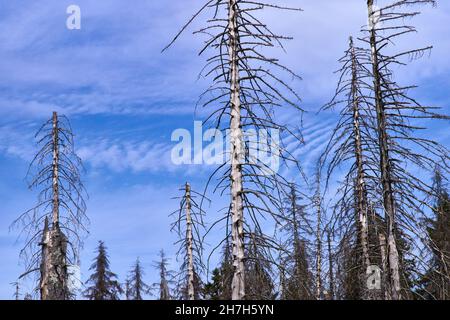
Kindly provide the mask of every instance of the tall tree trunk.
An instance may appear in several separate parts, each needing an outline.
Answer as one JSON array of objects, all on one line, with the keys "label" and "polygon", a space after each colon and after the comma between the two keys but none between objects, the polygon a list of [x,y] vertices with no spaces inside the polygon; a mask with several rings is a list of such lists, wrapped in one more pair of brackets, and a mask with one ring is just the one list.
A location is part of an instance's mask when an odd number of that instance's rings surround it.
[{"label": "tall tree trunk", "polygon": [[41,275],[40,284],[41,300],[65,300],[69,298],[69,294],[67,286],[68,279],[67,266],[67,239],[60,229],[59,224],[59,207],[60,203],[59,194],[59,140],[58,136],[59,132],[58,121],[58,116],[54,111],[52,121],[52,153],[53,157],[52,164],[52,190],[53,194],[52,205],[52,224],[50,229],[47,217],[45,219],[45,224],[43,232],[42,249]]},{"label": "tall tree trunk", "polygon": [[53,193],[52,212],[52,219],[53,229],[59,225],[59,142],[58,135],[59,137],[58,118],[57,113],[53,111],[52,126],[53,152],[52,169],[52,189]]},{"label": "tall tree trunk", "polygon": [[189,300],[195,300],[195,290],[194,283],[195,279],[194,270],[193,244],[192,224],[191,209],[191,190],[190,186],[187,182],[185,188],[186,196],[185,194],[186,200],[186,236],[187,240],[186,242],[188,258],[188,294]]},{"label": "tall tree trunk", "polygon": [[368,237],[368,217],[367,202],[365,184],[365,178],[363,156],[363,151],[361,135],[360,112],[360,107],[359,103],[360,99],[356,84],[358,80],[357,59],[352,38],[350,38],[350,45],[352,65],[352,87],[351,91],[353,104],[353,129],[354,133],[355,155],[357,171],[356,182],[356,199],[359,230],[359,238],[362,251],[362,267],[360,273],[361,288],[363,291],[363,299],[368,299],[367,291],[364,287],[366,283],[366,271],[370,265]]},{"label": "tall tree trunk", "polygon": [[335,297],[335,284],[333,268],[333,260],[331,244],[331,232],[329,229],[327,232],[327,241],[328,251],[329,271],[329,283],[330,281],[329,290],[330,290],[329,295],[329,299],[334,301]]},{"label": "tall tree trunk", "polygon": [[321,219],[322,211],[321,207],[320,188],[320,174],[319,171],[316,175],[316,179],[317,187],[315,198],[314,200],[317,212],[317,217],[316,240],[316,299],[319,300],[322,298],[322,281],[321,277],[322,269],[322,244],[321,223],[322,217]]},{"label": "tall tree trunk", "polygon": [[40,281],[40,288],[41,300],[65,300],[69,298],[69,294],[67,286],[67,279],[68,281],[66,254],[67,248],[67,240],[58,227],[54,229],[49,229],[48,219],[46,217],[42,243],[42,260],[40,270],[41,274]]},{"label": "tall tree trunk", "polygon": [[379,143],[380,160],[381,182],[383,193],[383,202],[387,227],[387,250],[388,278],[390,295],[391,299],[396,300],[401,299],[400,267],[399,258],[395,234],[395,204],[392,186],[391,169],[391,165],[389,156],[388,139],[388,135],[386,125],[386,116],[381,83],[380,69],[376,36],[376,27],[374,19],[374,15],[373,0],[367,0],[368,10],[370,33],[370,41],[372,56],[372,61],[377,119],[377,127]]},{"label": "tall tree trunk", "polygon": [[228,5],[229,16],[228,17],[229,52],[230,74],[230,99],[231,115],[230,124],[231,162],[231,205],[230,207],[232,219],[232,239],[233,265],[234,273],[232,283],[232,300],[241,300],[245,298],[245,282],[244,259],[243,208],[243,200],[242,196],[243,192],[242,162],[244,153],[243,148],[241,116],[241,106],[240,95],[241,91],[240,84],[239,65],[238,50],[240,41],[238,31],[237,12],[238,8],[237,4],[237,0],[229,0]]}]

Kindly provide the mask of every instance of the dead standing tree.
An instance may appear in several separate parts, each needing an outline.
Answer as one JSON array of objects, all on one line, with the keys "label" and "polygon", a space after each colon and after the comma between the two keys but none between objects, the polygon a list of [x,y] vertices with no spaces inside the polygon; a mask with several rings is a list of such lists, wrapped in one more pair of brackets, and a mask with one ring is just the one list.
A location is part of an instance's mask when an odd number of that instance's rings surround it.
[{"label": "dead standing tree", "polygon": [[152,293],[152,288],[144,282],[144,271],[139,259],[138,257],[135,263],[129,273],[125,284],[126,288],[126,292],[125,292],[127,300],[143,300],[145,295]]},{"label": "dead standing tree", "polygon": [[[196,32],[210,36],[200,54],[208,50],[213,51],[202,73],[206,76],[211,76],[213,84],[202,96],[204,107],[219,104],[206,120],[213,120],[216,127],[230,132],[230,161],[222,165],[214,172],[213,176],[224,169],[215,190],[229,191],[231,199],[227,216],[222,220],[231,221],[231,238],[234,274],[232,282],[232,299],[240,300],[245,298],[245,253],[244,244],[252,231],[260,238],[260,245],[272,246],[259,230],[258,215],[277,217],[276,212],[280,212],[282,199],[280,188],[289,185],[268,164],[255,157],[246,163],[247,155],[255,151],[255,146],[245,141],[244,129],[253,129],[255,133],[260,130],[280,130],[296,136],[285,126],[280,125],[274,120],[273,108],[285,105],[297,107],[299,97],[280,74],[284,73],[294,78],[300,78],[275,59],[266,57],[264,50],[277,45],[282,46],[280,41],[289,38],[275,34],[256,16],[257,12],[266,8],[289,10],[300,10],[266,3],[259,1],[231,0],[208,0],[183,28],[169,45],[176,41],[180,34],[203,12],[211,10],[213,14],[206,27]],[[282,150],[280,143],[272,141],[271,146]],[[281,156],[293,160],[286,152],[280,152]],[[244,218],[245,210],[249,216]],[[228,121],[224,121],[224,117],[228,117]],[[289,100],[288,95],[294,97]]]},{"label": "dead standing tree", "polygon": [[[326,110],[339,108],[339,121],[321,158],[321,162],[326,169],[327,182],[339,166],[345,165],[348,169],[338,191],[339,196],[336,202],[332,226],[340,233],[348,233],[344,237],[353,242],[352,246],[357,254],[356,259],[357,263],[354,267],[359,275],[359,299],[370,299],[368,291],[364,289],[366,281],[366,272],[371,264],[371,253],[369,241],[370,198],[374,191],[373,180],[376,174],[377,156],[374,152],[376,145],[374,130],[374,119],[367,93],[370,89],[371,73],[367,66],[370,56],[367,51],[354,45],[353,38],[350,36],[349,48],[339,61],[342,66],[339,72],[339,79],[335,95],[331,101],[322,108]],[[356,237],[351,236],[356,233]]]},{"label": "dead standing tree", "polygon": [[180,247],[178,252],[178,256],[182,256],[182,262],[180,276],[181,280],[179,286],[182,291],[182,298],[188,300],[199,300],[201,293],[201,287],[200,272],[204,269],[204,265],[202,261],[203,245],[203,237],[205,225],[203,219],[205,212],[200,208],[200,204],[197,199],[199,195],[202,200],[203,196],[192,190],[190,184],[187,182],[182,190],[185,194],[181,197],[180,208],[170,215],[176,215],[177,219],[172,225],[171,230],[176,230],[180,239],[177,243]]},{"label": "dead standing tree", "polygon": [[174,272],[168,269],[169,261],[165,254],[164,250],[160,250],[160,257],[159,261],[154,261],[154,266],[159,272],[160,279],[158,283],[153,283],[153,288],[159,292],[159,300],[170,300],[173,298],[173,294],[171,292],[171,285],[173,284]]},{"label": "dead standing tree", "polygon": [[[395,82],[392,67],[396,65],[404,65],[402,58],[416,59],[424,55],[431,47],[410,50],[394,54],[389,50],[396,39],[405,35],[416,32],[415,26],[405,24],[406,19],[417,16],[421,12],[408,10],[416,5],[437,4],[435,0],[408,0],[394,1],[379,9],[375,9],[374,0],[367,0],[369,24],[362,39],[369,46],[370,60],[373,82],[371,90],[373,94],[371,105],[376,114],[376,127],[379,162],[379,180],[382,198],[380,202],[380,209],[384,214],[387,236],[387,291],[389,299],[401,299],[407,295],[405,271],[401,261],[406,254],[413,255],[413,249],[399,253],[400,232],[410,246],[417,245],[411,235],[417,239],[422,239],[421,228],[416,222],[426,215],[423,207],[430,207],[419,196],[420,192],[430,196],[433,192],[431,186],[407,170],[407,163],[417,168],[433,170],[437,162],[442,162],[444,167],[448,172],[449,152],[432,139],[422,138],[415,133],[424,127],[415,124],[418,120],[431,119],[448,119],[448,117],[434,113],[436,108],[424,106],[409,96],[409,92],[414,86],[400,86]],[[420,257],[415,256],[416,262],[422,263]]]},{"label": "dead standing tree", "polygon": [[291,183],[290,191],[285,200],[286,205],[285,212],[287,216],[286,223],[282,226],[281,231],[286,234],[285,252],[281,252],[282,267],[280,271],[282,280],[281,283],[282,292],[281,299],[288,300],[309,300],[314,298],[313,287],[313,274],[311,273],[309,259],[310,259],[309,238],[313,233],[313,229],[307,213],[306,206],[301,204],[304,198],[299,195],[296,184]]},{"label": "dead standing tree", "polygon": [[316,175],[316,179],[315,183],[317,188],[313,197],[312,204],[316,212],[316,223],[315,246],[316,244],[315,253],[315,265],[316,299],[320,301],[323,297],[322,265],[323,231],[322,225],[323,217],[323,211],[322,202],[323,198],[321,192],[321,175],[320,170],[317,170]]},{"label": "dead standing tree", "polygon": [[[29,184],[30,189],[39,189],[38,202],[36,206],[22,214],[12,225],[21,228],[26,237],[26,244],[20,254],[26,259],[26,271],[23,276],[40,270],[39,284],[41,300],[63,300],[71,298],[67,283],[68,277],[67,266],[78,262],[78,254],[82,241],[83,234],[87,231],[85,227],[88,221],[86,217],[85,192],[80,175],[81,161],[76,154],[74,148],[73,132],[67,118],[54,112],[52,118],[42,126],[36,135],[40,149],[32,161],[28,175],[31,180]],[[36,249],[38,245],[42,246],[41,250]]]}]

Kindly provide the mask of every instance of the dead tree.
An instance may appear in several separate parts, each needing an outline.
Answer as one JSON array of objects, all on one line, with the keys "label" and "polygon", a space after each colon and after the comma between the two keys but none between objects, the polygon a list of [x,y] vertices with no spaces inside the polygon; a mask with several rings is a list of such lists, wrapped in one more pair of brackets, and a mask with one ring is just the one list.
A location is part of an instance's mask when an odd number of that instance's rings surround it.
[{"label": "dead tree", "polygon": [[[214,190],[219,190],[223,193],[229,191],[231,200],[225,221],[230,221],[234,275],[232,283],[232,299],[240,300],[245,298],[245,250],[244,245],[248,236],[258,225],[259,215],[276,217],[281,208],[282,197],[280,187],[287,187],[287,183],[276,173],[278,171],[257,157],[249,156],[258,148],[245,133],[252,129],[254,133],[260,131],[278,130],[298,138],[293,131],[275,121],[273,114],[273,108],[288,105],[298,109],[299,98],[282,74],[295,78],[299,78],[296,74],[281,64],[277,60],[266,56],[266,48],[281,45],[281,41],[289,38],[275,34],[255,15],[259,10],[267,9],[300,10],[259,1],[251,2],[243,0],[208,0],[202,7],[189,21],[169,45],[169,47],[200,13],[208,11],[213,15],[206,26],[197,32],[209,36],[199,54],[211,51],[202,75],[212,78],[212,85],[201,95],[202,107],[215,107],[206,121],[212,121],[215,127],[230,133],[230,143],[229,160],[215,171],[213,176],[219,175],[219,182]],[[274,138],[273,133],[267,135],[272,140],[270,145],[279,151],[281,158],[295,161]],[[267,237],[262,237],[260,244],[272,245],[265,241]],[[263,233],[257,231],[258,237]]]},{"label": "dead tree", "polygon": [[320,301],[323,297],[323,292],[322,269],[322,240],[323,232],[322,227],[323,215],[322,200],[323,198],[321,192],[321,177],[320,170],[317,170],[316,175],[316,189],[315,193],[313,197],[313,206],[316,212],[316,224],[315,243],[316,247],[315,252],[315,270],[316,292],[316,299]]},{"label": "dead tree", "polygon": [[[45,123],[36,134],[37,143],[40,148],[32,162],[28,173],[29,183],[29,188],[39,190],[38,202],[36,206],[22,214],[12,225],[21,228],[22,233],[26,235],[26,244],[20,253],[26,262],[26,271],[22,277],[40,269],[39,286],[41,300],[66,300],[71,296],[67,286],[67,265],[78,263],[78,254],[86,228],[87,218],[85,214],[86,208],[84,200],[85,192],[80,175],[81,161],[75,153],[74,146],[73,133],[68,119],[64,116],[59,116],[54,112],[52,118]],[[41,245],[41,250],[37,250],[37,245]]]},{"label": "dead tree", "polygon": [[326,228],[327,238],[327,244],[328,266],[328,277],[329,285],[328,300],[334,300],[335,294],[335,289],[334,268],[333,266],[334,262],[334,256],[332,248],[332,232],[330,228]]},{"label": "dead tree", "polygon": [[172,300],[174,296],[172,293],[171,287],[174,283],[173,278],[174,280],[174,272],[168,269],[169,261],[165,255],[164,250],[160,250],[160,259],[154,262],[154,267],[159,271],[159,275],[160,279],[159,282],[153,284],[153,288],[159,292],[159,300]]},{"label": "dead tree", "polygon": [[339,61],[342,65],[339,74],[339,80],[334,97],[323,109],[327,110],[338,108],[340,117],[338,123],[322,156],[320,161],[326,169],[327,183],[330,178],[341,166],[345,165],[348,169],[339,189],[338,198],[336,202],[333,226],[338,229],[338,233],[346,232],[356,235],[352,241],[357,255],[355,268],[358,270],[360,282],[360,299],[370,299],[369,292],[365,289],[366,283],[366,272],[371,264],[371,251],[369,241],[369,232],[370,198],[374,191],[373,182],[370,177],[375,177],[377,156],[374,152],[376,142],[373,127],[374,119],[370,103],[367,97],[367,91],[371,89],[368,83],[372,79],[371,74],[366,65],[370,58],[365,49],[354,46],[353,37],[350,37],[349,47],[344,56]]},{"label": "dead tree", "polygon": [[[391,46],[397,38],[416,32],[415,26],[405,24],[406,19],[417,16],[421,12],[409,10],[413,7],[425,4],[435,5],[435,0],[408,0],[394,1],[379,9],[375,9],[374,0],[367,0],[369,24],[363,31],[365,35],[360,39],[369,46],[370,62],[373,81],[371,85],[371,105],[376,115],[377,150],[379,163],[378,171],[381,199],[378,208],[383,214],[386,225],[387,254],[387,282],[389,299],[401,299],[409,296],[406,283],[405,270],[401,263],[402,257],[415,254],[413,248],[418,246],[416,239],[422,239],[421,228],[417,222],[426,215],[424,208],[428,206],[418,194],[429,195],[433,193],[430,184],[420,179],[407,169],[411,167],[433,170],[437,162],[441,162],[448,173],[448,167],[449,152],[433,140],[419,137],[416,133],[423,128],[416,122],[426,119],[450,119],[446,116],[437,114],[434,107],[424,106],[410,96],[409,92],[415,86],[400,86],[395,82],[392,67],[396,65],[404,65],[402,58],[408,57],[412,60],[423,56],[431,47],[410,50],[398,53],[392,53]],[[400,232],[410,249],[405,252],[399,252]],[[416,263],[424,265],[420,258],[415,256]]]},{"label": "dead tree", "polygon": [[152,288],[144,282],[144,271],[141,265],[139,258],[138,257],[128,276],[126,282],[126,294],[127,300],[143,300],[144,296],[152,293]]},{"label": "dead tree", "polygon": [[281,283],[282,292],[281,299],[290,300],[309,300],[314,298],[313,287],[313,275],[310,269],[309,239],[313,232],[310,219],[307,214],[306,205],[302,205],[303,197],[299,196],[296,185],[292,183],[286,202],[285,214],[287,215],[286,223],[282,226],[281,231],[286,234],[287,241],[284,245],[285,250],[281,252],[281,258],[282,262],[281,267],[282,285]]},{"label": "dead tree", "polygon": [[176,245],[180,245],[177,255],[182,257],[181,271],[179,275],[180,280],[179,285],[182,291],[182,298],[185,300],[198,300],[201,295],[201,281],[200,274],[205,267],[202,261],[203,245],[203,241],[202,237],[205,232],[205,225],[203,219],[205,213],[200,207],[199,196],[202,201],[204,196],[192,190],[190,184],[187,182],[182,190],[184,194],[181,198],[179,209],[170,215],[176,216],[176,220],[172,225],[171,231],[175,230],[180,238]]},{"label": "dead tree", "polygon": [[265,252],[267,246],[260,246],[259,243],[261,237],[255,236],[251,234],[246,245],[246,252],[245,269],[248,276],[246,283],[247,300],[275,300],[277,296],[275,290],[273,266],[271,259],[267,259],[273,253]]}]

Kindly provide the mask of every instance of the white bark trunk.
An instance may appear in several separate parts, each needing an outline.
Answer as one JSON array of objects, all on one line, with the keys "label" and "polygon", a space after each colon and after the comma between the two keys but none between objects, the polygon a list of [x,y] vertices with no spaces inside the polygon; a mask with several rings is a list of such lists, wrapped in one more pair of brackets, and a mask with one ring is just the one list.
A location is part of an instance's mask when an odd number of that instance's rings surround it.
[{"label": "white bark trunk", "polygon": [[232,300],[243,300],[245,295],[244,245],[243,222],[243,200],[242,195],[243,189],[242,172],[243,148],[241,118],[240,83],[238,53],[239,41],[237,17],[237,0],[229,0],[228,5],[229,14],[228,21],[229,44],[230,82],[230,87],[231,93],[230,97],[231,113],[230,125],[231,161],[231,200],[232,234],[233,264],[234,273],[232,283]]},{"label": "white bark trunk", "polygon": [[195,279],[194,272],[193,244],[192,222],[191,211],[191,190],[190,186],[187,182],[185,188],[186,196],[185,194],[186,200],[186,240],[188,259],[188,294],[189,300],[195,300],[195,288],[194,283]]},{"label": "white bark trunk", "polygon": [[63,300],[68,299],[68,291],[67,284],[68,280],[66,255],[67,251],[67,240],[65,236],[61,231],[59,224],[59,207],[60,203],[59,194],[59,138],[58,117],[56,112],[53,112],[52,121],[52,191],[53,195],[52,204],[52,225],[50,229],[47,217],[46,218],[43,232],[42,247],[40,287],[41,300]]},{"label": "white bark trunk", "polygon": [[381,182],[383,190],[383,202],[386,215],[386,220],[388,235],[387,251],[388,259],[388,280],[392,299],[397,300],[401,299],[400,268],[399,257],[395,234],[395,202],[392,188],[391,169],[389,156],[388,137],[386,130],[386,119],[385,108],[383,100],[381,81],[379,70],[379,59],[376,38],[376,34],[374,16],[373,0],[367,0],[368,9],[368,13],[370,29],[370,43],[371,47],[373,72],[378,131],[379,138],[380,160]]}]

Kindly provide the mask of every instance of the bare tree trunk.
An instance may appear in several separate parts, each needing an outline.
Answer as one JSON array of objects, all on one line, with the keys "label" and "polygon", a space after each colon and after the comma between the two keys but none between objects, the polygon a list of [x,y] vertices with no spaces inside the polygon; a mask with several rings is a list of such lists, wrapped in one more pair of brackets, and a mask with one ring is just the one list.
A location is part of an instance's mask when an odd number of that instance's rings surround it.
[{"label": "bare tree trunk", "polygon": [[331,244],[331,231],[327,229],[327,239],[328,251],[329,271],[329,279],[330,283],[329,288],[330,292],[329,293],[330,300],[334,300],[335,296],[335,284],[333,268],[333,260]]},{"label": "bare tree trunk", "polygon": [[374,17],[373,0],[367,0],[368,7],[369,25],[371,34],[370,41],[372,56],[372,62],[374,81],[375,99],[377,118],[377,127],[379,143],[380,159],[381,183],[383,191],[383,203],[386,217],[387,231],[387,254],[389,291],[391,291],[391,299],[396,300],[401,299],[400,269],[399,258],[395,235],[395,205],[394,196],[392,188],[391,167],[389,155],[388,141],[388,137],[386,129],[386,117],[382,91],[378,53]]},{"label": "bare tree trunk", "polygon": [[243,202],[242,195],[243,191],[242,170],[242,160],[243,154],[241,116],[240,86],[239,67],[238,51],[240,39],[238,33],[237,10],[237,0],[229,0],[228,5],[229,14],[228,21],[230,73],[231,75],[230,89],[231,93],[230,99],[231,111],[230,127],[231,159],[231,198],[232,236],[233,264],[234,272],[232,284],[232,300],[242,300],[245,296],[244,246],[243,221]]},{"label": "bare tree trunk", "polygon": [[186,234],[187,242],[186,242],[188,258],[188,294],[189,300],[195,300],[195,292],[194,283],[195,279],[194,272],[194,268],[193,245],[192,223],[191,210],[191,188],[189,184],[190,183],[186,183],[185,189],[186,195],[185,194],[186,200]]},{"label": "bare tree trunk", "polygon": [[381,260],[383,275],[383,289],[385,297],[385,299],[390,300],[391,301],[389,289],[388,291],[386,287],[386,283],[387,281],[385,279],[387,275],[387,266],[386,245],[386,239],[385,234],[381,233],[378,235],[379,239],[379,243],[381,256]]},{"label": "bare tree trunk", "polygon": [[67,252],[67,239],[61,231],[59,225],[59,207],[60,203],[59,194],[59,139],[58,116],[54,111],[52,121],[52,153],[53,157],[52,164],[52,190],[53,194],[52,205],[52,225],[50,229],[47,217],[45,219],[45,224],[43,232],[42,249],[41,277],[40,282],[40,286],[41,300],[63,300],[68,299],[68,293],[67,284],[68,280],[66,254]]},{"label": "bare tree trunk", "polygon": [[54,229],[49,229],[48,220],[46,217],[43,234],[42,247],[42,257],[41,268],[40,288],[41,300],[68,300],[67,278],[68,280],[66,256],[67,240],[58,227]]},{"label": "bare tree trunk", "polygon": [[52,219],[53,228],[59,226],[59,141],[58,137],[59,133],[58,124],[58,117],[56,112],[53,112],[52,130],[53,134],[52,136],[53,142],[53,149],[52,172],[52,188],[53,192],[52,215]]},{"label": "bare tree trunk", "polygon": [[319,300],[322,298],[322,281],[321,277],[322,269],[322,250],[321,217],[322,211],[321,207],[320,190],[320,174],[318,171],[316,178],[317,188],[315,198],[314,200],[317,212],[317,218],[316,241],[316,299]]},{"label": "bare tree trunk", "polygon": [[[362,286],[363,289],[366,282],[366,271],[370,265],[368,237],[368,217],[367,202],[365,186],[365,178],[363,156],[363,151],[360,126],[360,108],[359,101],[360,99],[356,84],[358,80],[357,67],[357,60],[352,38],[350,38],[350,45],[352,64],[352,86],[353,116],[353,129],[354,133],[355,155],[357,171],[356,182],[356,195],[357,209],[359,228],[360,243],[362,251],[362,268],[360,274]],[[363,299],[367,298],[367,290],[364,290]]]}]

